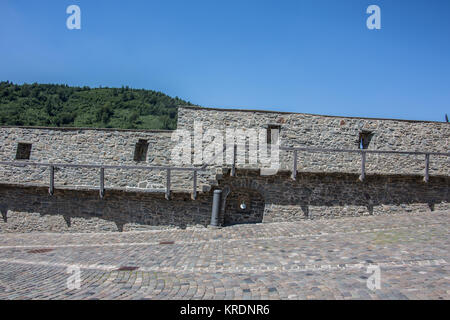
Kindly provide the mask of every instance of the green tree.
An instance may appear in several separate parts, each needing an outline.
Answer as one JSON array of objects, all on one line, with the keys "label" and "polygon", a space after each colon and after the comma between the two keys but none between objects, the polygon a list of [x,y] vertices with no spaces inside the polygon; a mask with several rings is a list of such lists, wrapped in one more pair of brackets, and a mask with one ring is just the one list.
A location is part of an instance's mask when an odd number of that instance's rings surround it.
[{"label": "green tree", "polygon": [[173,98],[157,91],[138,89],[132,89],[127,86],[119,88],[108,88],[70,87],[66,85],[40,84],[35,83],[19,85],[4,80],[0,85],[0,125],[68,126],[133,128],[152,129],[176,129],[177,109],[179,105],[189,105],[191,104],[178,98]]}]

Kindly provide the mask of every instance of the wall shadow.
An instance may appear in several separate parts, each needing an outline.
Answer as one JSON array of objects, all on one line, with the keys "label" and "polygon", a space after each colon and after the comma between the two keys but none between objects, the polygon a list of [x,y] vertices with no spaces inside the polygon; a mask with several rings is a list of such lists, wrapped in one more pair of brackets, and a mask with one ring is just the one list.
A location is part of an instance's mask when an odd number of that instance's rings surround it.
[{"label": "wall shadow", "polygon": [[[0,186],[0,210],[4,223],[3,227],[7,229],[9,224],[18,222],[13,219],[18,213],[31,216],[36,220],[36,213],[41,217],[60,217],[61,225],[51,226],[54,231],[66,231],[76,226],[81,233],[83,228],[90,229],[123,231],[126,225],[132,225],[139,229],[148,226],[152,227],[169,226],[185,228],[189,225],[208,225],[210,221],[212,203],[210,194],[199,194],[197,200],[192,200],[190,194],[172,194],[171,200],[166,200],[163,194],[149,194],[107,190],[104,199],[99,198],[98,192],[94,191],[56,190],[53,196],[48,195],[48,188]],[[47,226],[34,226],[16,225],[17,229],[25,232],[32,231],[36,228],[41,232]],[[34,224],[41,223],[34,220]],[[56,220],[51,220],[56,224]]]},{"label": "wall shadow", "polygon": [[[234,188],[227,196],[224,203],[225,203],[223,222],[224,226],[229,225],[251,223],[261,223],[263,219],[265,204],[263,196],[258,191],[247,188]],[[244,208],[240,207],[244,204]]]},{"label": "wall shadow", "polygon": [[364,208],[363,212],[351,212],[347,215],[375,214],[383,211],[396,210],[410,211],[420,207],[431,211],[435,210],[436,205],[450,202],[450,176],[431,177],[428,183],[423,182],[423,176],[387,175],[367,175],[365,180],[361,182],[358,174],[328,173],[299,173],[295,181],[291,179],[289,172],[281,172],[273,176],[260,176],[258,171],[252,170],[238,170],[235,177],[225,177],[221,183],[230,187],[231,191],[246,186],[250,186],[263,195],[266,206],[265,217],[270,210],[279,210],[279,208],[291,206],[293,207],[285,210],[296,210],[303,213],[304,218],[313,216],[314,209],[321,208],[329,213],[334,209],[339,210],[344,207],[348,207],[353,210]]},{"label": "wall shadow", "polygon": [[[429,183],[424,183],[422,176],[382,175],[367,175],[365,182],[359,182],[357,174],[299,173],[296,181],[292,180],[288,172],[281,172],[274,176],[260,176],[258,171],[238,170],[235,178],[227,176],[220,180],[218,188],[223,189],[228,197],[222,201],[221,220],[224,224],[266,222],[266,217],[276,217],[267,221],[279,221],[304,217],[313,218],[320,212],[325,212],[329,216],[338,216],[343,207],[351,207],[348,215],[376,214],[383,210],[411,211],[419,207],[431,211],[442,207],[441,203],[449,203],[450,177],[431,177]],[[0,232],[59,231],[109,231],[138,230],[150,227],[172,226],[182,228],[192,225],[209,225],[211,217],[212,193],[201,193],[195,201],[191,199],[190,194],[173,194],[171,200],[166,200],[163,194],[152,194],[107,190],[104,199],[100,199],[97,191],[56,190],[53,196],[49,196],[47,188],[23,187],[0,185],[0,211],[2,218],[0,225]],[[224,221],[223,217],[231,210],[236,210],[239,195],[248,195],[263,207],[263,215],[254,214]],[[59,217],[50,222],[38,220],[46,217]],[[61,223],[55,226],[41,225],[38,223]],[[34,219],[29,226],[21,225],[26,221]],[[22,218],[15,219],[18,214],[23,214]]]}]

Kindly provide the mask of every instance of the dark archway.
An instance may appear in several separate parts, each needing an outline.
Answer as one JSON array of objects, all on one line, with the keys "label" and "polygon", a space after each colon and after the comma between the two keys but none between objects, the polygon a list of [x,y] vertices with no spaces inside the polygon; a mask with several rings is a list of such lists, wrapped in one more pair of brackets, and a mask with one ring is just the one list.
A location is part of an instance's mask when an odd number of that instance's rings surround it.
[{"label": "dark archway", "polygon": [[246,188],[239,188],[237,189],[232,189],[226,198],[224,214],[224,225],[228,225],[244,223],[261,223],[263,220],[265,204],[264,198],[258,191]]}]

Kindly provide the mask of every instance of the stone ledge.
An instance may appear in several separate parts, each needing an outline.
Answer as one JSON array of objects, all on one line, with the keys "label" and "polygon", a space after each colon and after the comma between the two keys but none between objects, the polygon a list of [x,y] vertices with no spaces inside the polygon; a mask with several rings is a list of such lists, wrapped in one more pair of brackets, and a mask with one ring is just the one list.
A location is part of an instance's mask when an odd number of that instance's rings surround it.
[{"label": "stone ledge", "polygon": [[[122,187],[109,188],[105,187],[105,192],[112,191],[124,192],[135,193],[147,193],[163,194],[167,191],[165,188],[157,188],[151,189],[130,187],[120,188]],[[9,187],[32,188],[49,188],[49,184],[29,183],[10,183],[0,182],[0,187]],[[89,186],[67,186],[55,185],[54,187],[55,191],[58,190],[84,191],[99,191],[99,187]],[[193,190],[179,189],[170,189],[171,194],[191,194]],[[196,191],[199,193],[205,193],[208,191]]]},{"label": "stone ledge", "polygon": [[364,117],[348,116],[330,115],[326,115],[306,113],[293,112],[279,111],[269,110],[247,109],[225,108],[210,107],[192,106],[180,106],[177,108],[205,111],[233,112],[261,113],[267,113],[285,115],[293,114],[300,115],[320,117],[341,119],[352,119],[373,120],[396,121],[404,122],[421,123],[446,123],[442,121],[418,120],[401,119],[389,118],[376,118]]},{"label": "stone ledge", "polygon": [[15,129],[13,128],[24,129],[38,129],[43,130],[66,131],[102,131],[113,132],[117,131],[122,132],[137,132],[158,133],[171,133],[175,130],[151,129],[153,130],[147,129],[129,129],[111,128],[77,127],[56,127],[34,126],[0,126],[0,128]]}]

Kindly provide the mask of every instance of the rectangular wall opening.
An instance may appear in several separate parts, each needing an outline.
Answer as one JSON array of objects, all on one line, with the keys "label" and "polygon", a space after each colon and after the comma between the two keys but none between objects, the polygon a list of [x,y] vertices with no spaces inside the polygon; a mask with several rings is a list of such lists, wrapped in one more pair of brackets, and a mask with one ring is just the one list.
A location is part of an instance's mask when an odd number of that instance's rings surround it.
[{"label": "rectangular wall opening", "polygon": [[275,131],[278,131],[278,137],[280,136],[281,128],[281,126],[279,125],[273,124],[269,124],[267,127],[267,144],[272,144],[272,130],[275,134]]},{"label": "rectangular wall opening", "polygon": [[359,149],[368,149],[370,142],[373,136],[373,133],[369,131],[363,131],[359,133]]},{"label": "rectangular wall opening", "polygon": [[145,162],[147,158],[148,147],[149,145],[148,141],[143,139],[139,139],[135,146],[134,159],[134,161],[139,162]]},{"label": "rectangular wall opening", "polygon": [[17,147],[16,156],[16,160],[29,160],[30,158],[31,153],[32,145],[31,143],[18,143]]}]

